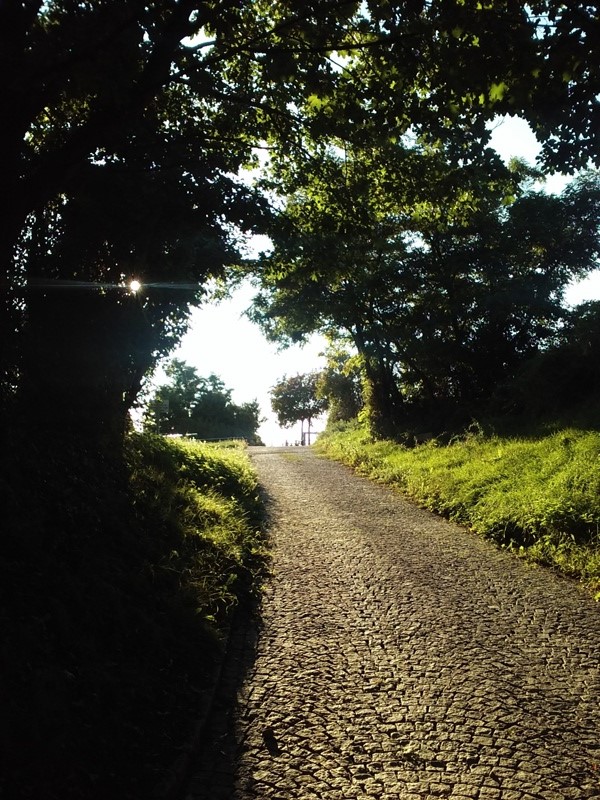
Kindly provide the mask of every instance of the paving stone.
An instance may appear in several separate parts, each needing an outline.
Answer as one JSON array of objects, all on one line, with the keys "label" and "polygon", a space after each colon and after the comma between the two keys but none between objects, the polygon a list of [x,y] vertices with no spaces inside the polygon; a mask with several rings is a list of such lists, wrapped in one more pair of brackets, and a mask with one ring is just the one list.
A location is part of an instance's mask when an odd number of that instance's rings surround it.
[{"label": "paving stone", "polygon": [[446,797],[455,800],[575,800],[600,798],[600,744],[600,679],[597,644],[600,639],[600,607],[574,585],[542,569],[532,569],[475,536],[408,503],[396,493],[353,475],[348,469],[315,456],[309,448],[295,450],[293,459],[276,449],[255,448],[251,454],[270,502],[272,570],[258,616],[235,628],[207,742],[187,791],[187,800],[421,800]]}]

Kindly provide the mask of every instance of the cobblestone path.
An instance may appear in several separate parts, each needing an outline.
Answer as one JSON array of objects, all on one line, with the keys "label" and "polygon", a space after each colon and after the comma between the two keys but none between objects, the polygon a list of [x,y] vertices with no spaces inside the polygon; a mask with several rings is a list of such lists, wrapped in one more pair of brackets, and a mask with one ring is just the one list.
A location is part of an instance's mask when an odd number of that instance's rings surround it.
[{"label": "cobblestone path", "polygon": [[354,476],[346,468],[320,458],[304,447],[282,451],[258,448],[251,453],[261,481],[271,499],[273,570],[262,604],[260,623],[235,634],[207,751],[187,789],[187,800],[339,800],[449,798],[504,800],[600,798],[600,607],[574,585],[542,569],[529,567],[465,531],[407,503],[391,491]]}]

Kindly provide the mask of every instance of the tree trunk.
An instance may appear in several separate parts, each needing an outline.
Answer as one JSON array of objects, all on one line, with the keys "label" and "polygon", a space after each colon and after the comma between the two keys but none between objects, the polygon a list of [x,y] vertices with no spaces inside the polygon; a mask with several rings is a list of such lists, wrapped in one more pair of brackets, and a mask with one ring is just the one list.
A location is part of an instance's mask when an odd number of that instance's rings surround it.
[{"label": "tree trunk", "polygon": [[403,410],[403,398],[398,386],[392,369],[387,364],[379,362],[373,359],[365,359],[366,391],[365,391],[369,422],[372,434],[377,438],[396,438],[400,432],[400,422]]}]

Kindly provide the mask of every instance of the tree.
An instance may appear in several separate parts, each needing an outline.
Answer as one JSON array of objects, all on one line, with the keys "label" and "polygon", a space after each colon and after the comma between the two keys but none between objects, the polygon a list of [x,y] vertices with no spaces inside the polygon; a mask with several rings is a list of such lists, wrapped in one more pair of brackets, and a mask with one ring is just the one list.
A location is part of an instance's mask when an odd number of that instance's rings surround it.
[{"label": "tree", "polygon": [[492,157],[470,170],[455,170],[447,166],[442,153],[423,147],[408,147],[400,143],[389,144],[354,150],[347,148],[343,155],[332,150],[319,151],[311,161],[300,166],[291,164],[283,175],[281,166],[276,167],[287,191],[286,206],[270,230],[275,249],[262,261],[262,292],[256,300],[254,317],[271,337],[279,341],[301,340],[306,333],[317,330],[336,338],[342,330],[360,353],[365,381],[365,394],[374,428],[380,435],[395,435],[394,425],[402,419],[405,396],[399,385],[399,345],[405,350],[411,341],[411,311],[418,293],[423,290],[423,277],[415,267],[424,232],[452,224],[459,230],[481,205],[491,201],[482,194],[480,186],[489,186],[488,194],[504,197],[516,191],[516,180]]},{"label": "tree", "polygon": [[[597,217],[600,197],[600,183],[595,172],[580,178],[560,197],[550,197],[528,189],[529,173],[518,163],[512,175],[491,161],[456,174],[437,151],[397,148],[395,155],[390,147],[344,156],[333,153],[315,163],[315,170],[291,175],[289,199],[273,231],[274,250],[263,259],[262,289],[253,315],[276,340],[299,340],[310,331],[349,336],[361,356],[365,378],[365,400],[374,433],[386,436],[398,435],[408,425],[444,425],[444,419],[475,412],[514,371],[520,362],[551,342],[565,315],[561,297],[568,282],[594,268],[599,250]],[[364,169],[368,162],[380,168]]]},{"label": "tree", "polygon": [[195,368],[178,359],[172,359],[164,369],[170,381],[158,387],[148,402],[145,414],[145,423],[148,428],[164,433],[175,433],[194,436],[203,439],[243,438],[255,444],[261,444],[257,432],[262,420],[257,400],[239,405],[232,402],[230,389],[226,388],[222,380],[212,373],[208,378],[201,378]]},{"label": "tree", "polygon": [[[194,144],[190,121],[197,102],[186,90],[173,85],[168,93],[155,86],[156,96],[151,106],[137,104],[137,113],[121,111],[132,127],[115,133],[105,118],[106,108],[97,109],[97,128],[83,118],[78,134],[89,139],[90,152],[73,153],[68,144],[76,121],[60,113],[64,105],[77,106],[93,88],[95,78],[84,71],[75,88],[85,95],[69,99],[73,84],[67,82],[48,125],[33,126],[31,164],[24,177],[38,177],[46,169],[62,189],[61,195],[42,197],[27,218],[19,248],[17,280],[23,285],[18,390],[19,407],[28,419],[36,419],[34,409],[42,395],[53,425],[65,431],[102,432],[110,436],[122,434],[124,418],[145,372],[170,349],[185,328],[190,303],[199,297],[207,277],[221,274],[224,263],[235,257],[232,237],[221,219],[231,225],[245,215],[243,196],[251,193],[236,186],[223,172],[238,168],[240,153],[227,159],[216,150],[209,152],[205,142]],[[124,19],[119,15],[102,17],[105,53],[93,34],[89,44],[92,62],[105,74],[113,68],[104,63],[120,47],[117,32],[126,19],[135,27],[129,7]],[[47,33],[49,38],[76,23],[66,10],[49,3],[47,11],[40,12],[38,36]],[[143,281],[143,291],[132,297],[125,286],[133,276]],[[54,175],[54,163],[68,157],[75,160],[63,174]],[[93,11],[79,12],[84,29],[98,19]],[[46,54],[54,62],[68,57],[59,49]],[[106,92],[98,94],[97,102],[112,102]],[[124,95],[131,95],[133,88],[120,82]],[[77,53],[74,61],[85,60],[83,53]],[[257,208],[255,200],[247,222]],[[116,92],[114,102],[125,100]],[[175,101],[180,117],[174,118]]]},{"label": "tree", "polygon": [[307,431],[308,441],[310,445],[311,426],[312,420],[324,412],[328,406],[327,399],[319,395],[318,387],[319,381],[319,374],[314,372],[288,377],[284,376],[271,390],[271,405],[277,416],[279,424],[283,427],[290,427],[300,420],[302,424],[302,444],[305,444],[304,433],[304,421],[307,421]]},{"label": "tree", "polygon": [[[301,106],[304,82],[327,76],[327,58],[308,44],[285,67],[264,54],[282,47],[287,36],[323,41],[330,22],[346,18],[341,7],[304,11],[298,2],[282,3],[275,9],[223,0],[214,4],[168,0],[142,4],[134,0],[88,4],[66,1],[16,3],[10,0],[0,7],[0,58],[5,81],[0,92],[3,107],[11,108],[10,118],[0,131],[4,195],[10,198],[0,234],[1,380],[4,403],[17,395],[25,417],[44,421],[35,411],[41,395],[53,425],[81,434],[106,428],[117,435],[144,373],[171,348],[185,327],[190,303],[196,302],[208,277],[222,274],[224,266],[236,260],[235,228],[256,229],[261,207],[255,195],[229,177],[254,160],[252,148],[268,137],[275,123],[281,136],[292,130],[294,114],[284,112],[294,97]],[[146,288],[132,300],[125,287],[133,276]]]},{"label": "tree", "polygon": [[404,373],[406,384],[419,387],[429,400],[447,399],[466,408],[480,406],[493,394],[495,387],[512,376],[521,362],[551,345],[569,314],[563,303],[564,290],[572,279],[583,276],[596,267],[600,244],[597,215],[600,210],[600,181],[598,175],[591,174],[576,181],[560,196],[549,196],[539,192],[527,192],[508,207],[497,207],[463,231],[446,230],[425,237],[428,249],[421,255],[419,269],[424,289],[411,311],[413,346]]}]

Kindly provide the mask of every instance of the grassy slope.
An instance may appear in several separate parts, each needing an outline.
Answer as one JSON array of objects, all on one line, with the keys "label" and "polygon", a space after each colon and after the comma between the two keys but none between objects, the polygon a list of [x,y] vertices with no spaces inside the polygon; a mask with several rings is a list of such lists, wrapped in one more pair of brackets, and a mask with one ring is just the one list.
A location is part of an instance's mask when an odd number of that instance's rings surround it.
[{"label": "grassy slope", "polygon": [[388,441],[372,442],[360,427],[350,427],[344,431],[332,432],[320,437],[317,446],[322,452],[344,462],[363,474],[397,488],[420,504],[462,524],[529,559],[549,565],[580,580],[600,597],[600,432],[573,429],[527,438],[507,438],[470,435],[443,447],[433,441],[413,449],[407,449]]},{"label": "grassy slope", "polygon": [[0,623],[4,647],[0,664],[0,797],[36,797],[87,800],[110,797],[114,800],[149,796],[178,755],[202,709],[219,660],[228,613],[238,599],[254,589],[264,561],[260,506],[256,480],[244,452],[135,436],[129,441],[125,461],[107,463],[96,454],[62,442],[52,449],[30,444],[2,487],[8,524],[4,529],[0,557]]}]

